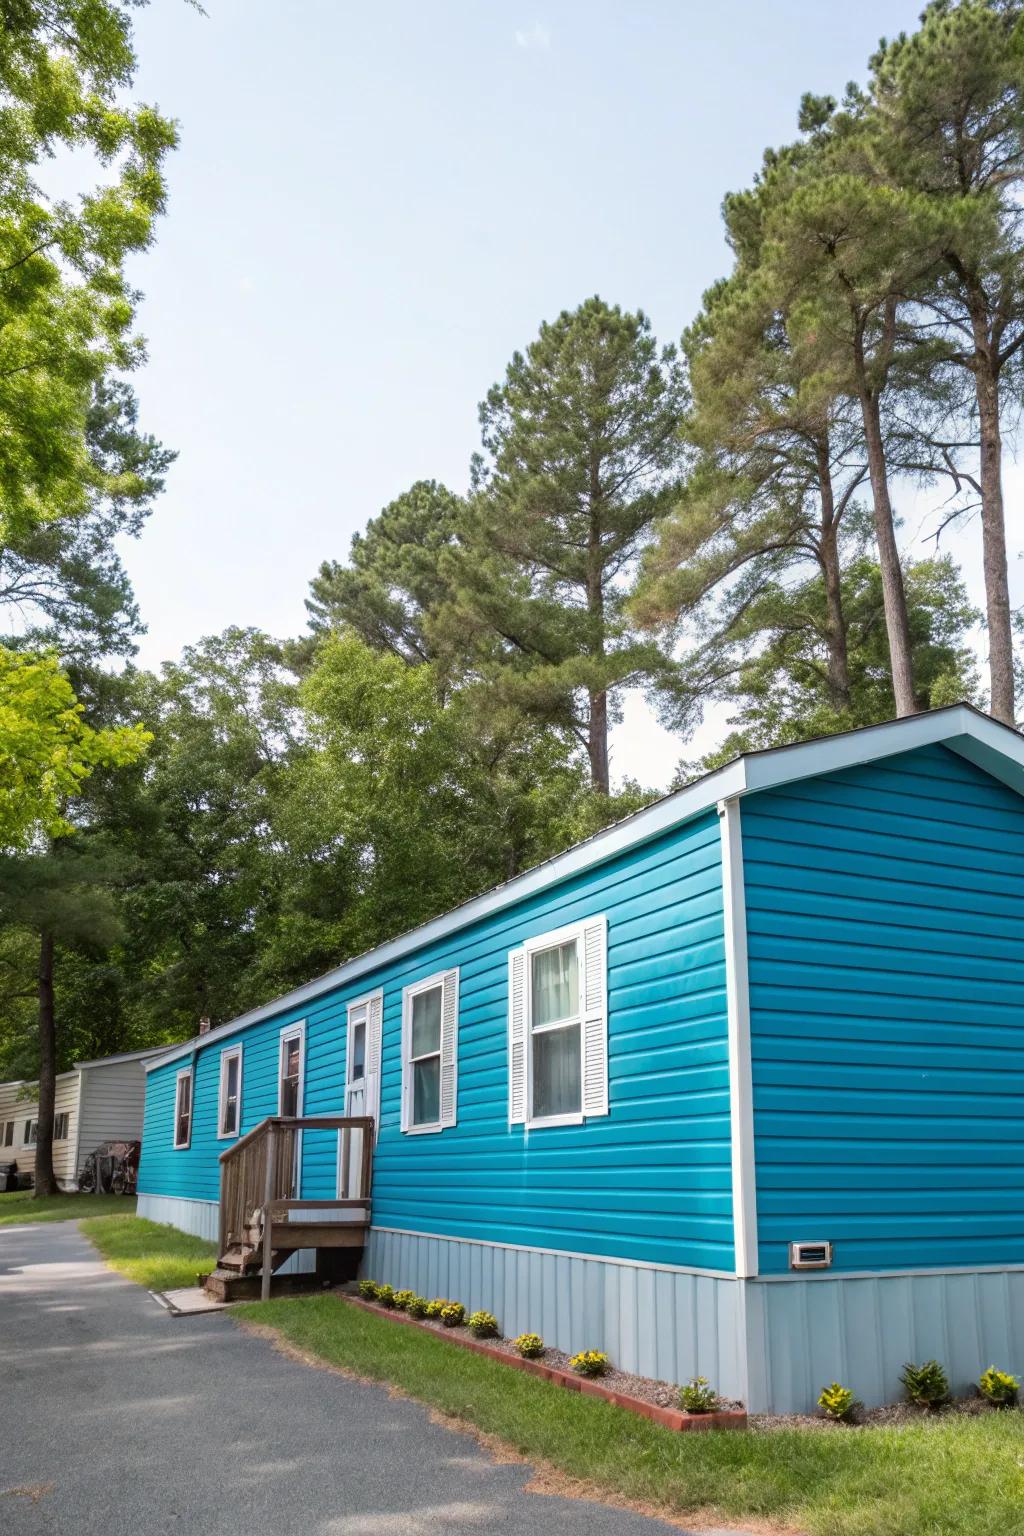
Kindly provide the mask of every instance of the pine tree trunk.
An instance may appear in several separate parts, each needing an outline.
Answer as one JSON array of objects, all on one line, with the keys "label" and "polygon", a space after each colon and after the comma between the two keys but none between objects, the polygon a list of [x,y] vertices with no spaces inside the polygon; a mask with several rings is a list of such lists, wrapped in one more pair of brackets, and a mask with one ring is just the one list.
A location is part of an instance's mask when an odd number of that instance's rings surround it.
[{"label": "pine tree trunk", "polygon": [[57,1195],[58,1190],[53,1168],[53,1139],[56,1072],[56,1049],[53,975],[54,967],[54,941],[52,932],[44,929],[40,934],[38,977],[38,1021],[40,1056],[38,1125],[35,1170],[35,1197]]},{"label": "pine tree trunk", "polygon": [[990,678],[990,713],[1011,726],[1015,721],[1015,694],[1013,668],[1012,624],[1009,594],[1004,512],[1001,472],[1001,442],[998,379],[992,366],[988,349],[979,356],[975,376],[980,428],[980,471],[982,511],[983,564],[986,598]]},{"label": "pine tree trunk", "polygon": [[828,682],[831,704],[839,712],[847,712],[851,705],[847,632],[842,603],[841,572],[828,441],[827,437],[818,441],[817,454],[821,515],[819,546],[819,560],[823,577],[826,600],[826,641],[828,653]]},{"label": "pine tree trunk", "polygon": [[[591,638],[592,654],[602,663],[605,656],[605,614],[603,580],[604,575],[600,517],[601,489],[598,457],[592,451],[590,469],[590,526],[587,571],[587,606],[591,624]],[[608,695],[606,689],[590,689],[589,694],[588,750],[591,772],[591,787],[596,794],[606,796],[610,793],[608,742]]]},{"label": "pine tree trunk", "polygon": [[606,691],[591,692],[589,699],[589,725],[588,750],[590,763],[592,788],[595,793],[607,796],[610,790],[608,748],[608,700]]},{"label": "pine tree trunk", "polygon": [[863,364],[860,359],[861,388],[860,393],[879,558],[896,714],[901,717],[917,713],[919,708],[914,686],[912,654],[906,599],[888,484],[886,458],[877,393],[865,386]]}]

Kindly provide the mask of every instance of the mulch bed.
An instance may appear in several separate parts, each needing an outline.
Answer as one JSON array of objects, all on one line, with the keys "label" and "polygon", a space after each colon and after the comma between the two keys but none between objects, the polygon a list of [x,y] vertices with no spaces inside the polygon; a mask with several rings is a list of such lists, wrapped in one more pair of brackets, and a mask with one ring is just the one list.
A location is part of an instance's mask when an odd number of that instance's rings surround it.
[{"label": "mulch bed", "polygon": [[341,1288],[335,1293],[347,1302],[387,1319],[437,1334],[449,1341],[576,1392],[601,1398],[667,1427],[680,1431],[746,1428],[747,1416],[742,1404],[723,1400],[717,1413],[689,1414],[679,1408],[678,1387],[610,1368],[599,1378],[588,1378],[571,1371],[567,1353],[547,1347],[541,1360],[522,1359],[512,1341],[504,1338],[477,1339],[465,1325],[452,1328],[435,1319],[414,1319],[399,1310],[386,1308],[363,1299],[353,1289]]},{"label": "mulch bed", "polygon": [[872,1408],[858,1408],[854,1418],[848,1422],[837,1422],[821,1414],[811,1415],[758,1414],[749,1416],[749,1426],[752,1430],[763,1431],[798,1428],[831,1431],[845,1431],[853,1429],[888,1428],[900,1429],[925,1423],[940,1423],[950,1418],[979,1416],[996,1412],[1019,1411],[998,1409],[978,1394],[952,1400],[937,1410],[923,1409],[907,1402],[899,1402]]}]

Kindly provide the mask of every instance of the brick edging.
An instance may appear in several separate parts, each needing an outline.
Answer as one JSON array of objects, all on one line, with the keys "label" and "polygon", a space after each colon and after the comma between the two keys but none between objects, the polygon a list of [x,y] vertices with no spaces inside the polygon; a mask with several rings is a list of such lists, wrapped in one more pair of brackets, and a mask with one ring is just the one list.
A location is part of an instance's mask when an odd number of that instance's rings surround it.
[{"label": "brick edging", "polygon": [[691,1414],[684,1411],[662,1407],[603,1385],[597,1380],[578,1376],[541,1362],[510,1354],[482,1341],[438,1329],[423,1321],[410,1317],[399,1309],[388,1309],[351,1295],[335,1293],[344,1302],[380,1317],[419,1329],[443,1340],[578,1393],[599,1398],[635,1413],[665,1427],[681,1432],[720,1429],[742,1429],[747,1427],[747,1412],[743,1409],[725,1409],[705,1414]]}]

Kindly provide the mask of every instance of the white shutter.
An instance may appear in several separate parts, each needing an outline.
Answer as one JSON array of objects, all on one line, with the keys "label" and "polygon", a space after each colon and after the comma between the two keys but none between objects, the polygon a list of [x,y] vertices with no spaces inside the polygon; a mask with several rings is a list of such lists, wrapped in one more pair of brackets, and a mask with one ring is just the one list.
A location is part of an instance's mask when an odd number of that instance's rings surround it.
[{"label": "white shutter", "polygon": [[444,1127],[456,1125],[457,1069],[458,1002],[459,971],[455,969],[444,973],[442,983],[441,1039],[440,1096],[440,1124]]},{"label": "white shutter", "polygon": [[402,1004],[402,1028],[401,1043],[402,1065],[401,1106],[401,1130],[405,1133],[409,1128],[411,1121],[410,1104],[412,1072],[409,1060],[410,1050],[411,1009],[412,999],[408,989],[404,989]]},{"label": "white shutter", "polygon": [[376,992],[368,1000],[366,1050],[366,1113],[374,1118],[374,1140],[379,1133],[382,1038],[382,1012],[383,998],[382,993]]},{"label": "white shutter", "polygon": [[521,948],[509,953],[508,962],[509,969],[508,1040],[509,1100],[509,1124],[525,1123],[527,1107],[526,1078],[526,1000],[525,993],[526,961],[525,950]]},{"label": "white shutter", "polygon": [[608,1114],[607,980],[606,975],[607,925],[605,916],[586,921],[582,926],[583,990],[583,1080],[582,1109],[585,1117]]}]

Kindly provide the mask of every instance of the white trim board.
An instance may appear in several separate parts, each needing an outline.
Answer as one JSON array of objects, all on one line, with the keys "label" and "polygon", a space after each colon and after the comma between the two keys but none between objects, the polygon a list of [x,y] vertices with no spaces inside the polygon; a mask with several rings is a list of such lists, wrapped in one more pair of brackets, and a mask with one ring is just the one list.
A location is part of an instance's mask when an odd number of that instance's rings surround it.
[{"label": "white trim board", "polygon": [[966,704],[957,705],[834,736],[750,754],[741,757],[517,877],[273,1000],[143,1063],[147,1073],[285,1011],[304,1008],[310,1002],[578,874],[657,837],[724,801],[931,745],[945,745],[1024,795],[1024,739],[1018,732]]},{"label": "white trim board", "polygon": [[730,1105],[733,1224],[736,1274],[741,1278],[752,1278],[758,1274],[758,1239],[747,936],[740,802],[736,797],[719,802],[722,848],[723,901]]}]

